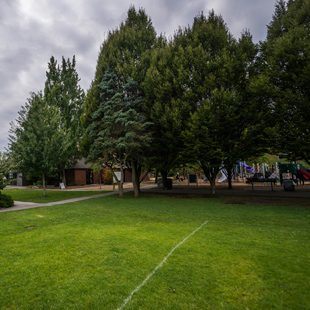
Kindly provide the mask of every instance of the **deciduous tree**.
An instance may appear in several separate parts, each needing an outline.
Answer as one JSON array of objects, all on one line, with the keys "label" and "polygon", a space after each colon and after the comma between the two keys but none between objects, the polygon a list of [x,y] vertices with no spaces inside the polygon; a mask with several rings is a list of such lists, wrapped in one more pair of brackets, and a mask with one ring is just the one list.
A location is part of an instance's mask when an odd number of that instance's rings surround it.
[{"label": "deciduous tree", "polygon": [[24,177],[36,177],[42,180],[43,186],[44,196],[46,195],[45,186],[46,177],[54,173],[58,160],[61,155],[62,150],[60,147],[64,141],[70,144],[70,137],[65,135],[59,126],[61,119],[58,108],[54,106],[47,106],[44,102],[43,95],[40,93],[32,93],[26,104],[22,108],[19,112],[19,116],[15,123],[11,123],[10,135],[9,138],[10,142],[9,146],[11,155],[14,162],[19,163],[18,167],[20,172],[22,172]]},{"label": "deciduous tree", "polygon": [[[10,173],[16,172],[16,166],[18,166],[14,163],[13,159],[6,154],[2,152],[0,152],[0,190],[3,190],[12,180],[8,177]],[[0,194],[1,196],[1,191]]]},{"label": "deciduous tree", "polygon": [[82,135],[82,130],[80,118],[82,113],[82,107],[84,100],[84,92],[79,85],[79,78],[76,69],[76,65],[75,56],[74,55],[72,61],[63,59],[60,67],[54,57],[51,57],[46,74],[47,79],[46,79],[44,91],[44,104],[50,107],[56,107],[59,114],[59,130],[64,134],[62,141],[59,139],[59,147],[61,150],[55,168],[57,167],[59,172],[62,176],[62,180],[66,185],[65,174],[65,169],[71,168],[76,164],[77,160],[80,156],[79,145]]},{"label": "deciduous tree", "polygon": [[270,87],[269,95],[272,100],[273,116],[276,127],[275,151],[288,154],[290,160],[304,160],[310,165],[310,131],[309,127],[310,111],[310,43],[310,2],[306,0],[292,0],[286,1],[281,0],[277,2],[272,20],[268,26],[268,32],[267,39],[262,45],[262,59],[264,66],[263,72]]},{"label": "deciduous tree", "polygon": [[187,31],[187,38],[182,39],[187,43],[180,53],[184,54],[182,64],[184,74],[180,76],[180,82],[184,89],[182,102],[190,105],[189,109],[191,114],[183,134],[186,146],[185,151],[189,162],[195,160],[204,172],[211,184],[211,192],[215,193],[215,179],[220,169],[225,166],[229,173],[230,180],[232,165],[242,158],[244,159],[262,152],[262,146],[266,146],[265,133],[266,128],[262,111],[266,110],[265,104],[257,102],[252,82],[255,76],[254,63],[257,50],[251,39],[249,32],[244,32],[241,39],[237,42],[231,35],[222,17],[215,15],[212,10],[207,18],[202,15],[197,16],[191,29]]}]

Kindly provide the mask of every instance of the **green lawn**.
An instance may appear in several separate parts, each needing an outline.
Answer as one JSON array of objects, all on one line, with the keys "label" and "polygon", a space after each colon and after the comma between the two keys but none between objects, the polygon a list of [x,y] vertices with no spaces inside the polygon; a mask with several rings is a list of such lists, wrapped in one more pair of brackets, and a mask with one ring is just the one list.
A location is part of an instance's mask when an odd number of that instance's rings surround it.
[{"label": "green lawn", "polygon": [[53,190],[46,190],[46,196],[43,196],[43,189],[5,189],[2,193],[12,196],[13,200],[16,201],[30,202],[39,203],[45,203],[63,200],[80,197],[88,196],[92,195],[101,194],[108,191],[75,191]]},{"label": "green lawn", "polygon": [[254,204],[227,204],[224,199],[210,198],[195,198],[187,199],[144,195],[135,200],[130,192],[123,201],[116,196],[112,196],[69,204],[4,213],[0,213],[0,309],[105,309],[119,309],[127,298],[154,270],[176,246],[206,221],[205,225],[178,247],[133,296],[123,309],[265,309],[310,309],[310,224],[310,208],[293,206],[270,206]]}]

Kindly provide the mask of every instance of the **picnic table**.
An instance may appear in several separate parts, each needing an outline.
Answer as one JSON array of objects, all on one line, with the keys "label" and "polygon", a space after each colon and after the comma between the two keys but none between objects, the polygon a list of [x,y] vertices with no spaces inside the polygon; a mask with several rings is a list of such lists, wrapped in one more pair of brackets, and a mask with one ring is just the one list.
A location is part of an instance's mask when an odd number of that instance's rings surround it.
[{"label": "picnic table", "polygon": [[254,190],[254,183],[270,183],[271,185],[271,189],[273,192],[273,184],[274,186],[277,180],[276,179],[262,178],[247,178],[246,182],[247,184],[251,184],[252,186],[252,190]]}]

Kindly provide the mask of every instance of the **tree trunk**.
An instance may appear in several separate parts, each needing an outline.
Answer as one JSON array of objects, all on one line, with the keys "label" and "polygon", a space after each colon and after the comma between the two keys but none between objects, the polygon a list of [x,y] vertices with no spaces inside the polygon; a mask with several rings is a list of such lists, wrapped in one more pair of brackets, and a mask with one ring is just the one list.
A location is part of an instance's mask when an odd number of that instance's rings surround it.
[{"label": "tree trunk", "polygon": [[163,189],[167,189],[167,185],[168,171],[161,171],[162,178],[163,184]]},{"label": "tree trunk", "polygon": [[211,188],[211,194],[214,195],[215,193],[215,177],[212,177],[210,182]]},{"label": "tree trunk", "polygon": [[213,167],[209,168],[205,166],[200,164],[201,167],[205,175],[209,181],[211,186],[211,194],[214,195],[215,193],[215,183],[216,177],[220,169],[218,168],[220,167]]},{"label": "tree trunk", "polygon": [[43,185],[43,195],[46,196],[45,180],[45,173],[43,173],[43,181],[42,179],[43,183],[42,181]]},{"label": "tree trunk", "polygon": [[142,169],[142,167],[138,165],[138,164],[137,162],[136,173],[136,178],[137,182],[138,192],[141,193],[141,186],[140,186],[142,181],[143,181],[144,178],[140,181]]},{"label": "tree trunk", "polygon": [[228,174],[228,188],[231,189],[232,189],[232,167],[228,167],[227,169],[226,167],[226,170]]},{"label": "tree trunk", "polygon": [[132,179],[134,190],[134,198],[138,198],[139,196],[139,184],[138,186],[139,180],[137,178],[137,174],[136,163],[133,159],[131,162],[132,170]]},{"label": "tree trunk", "polygon": [[123,164],[122,163],[120,164],[121,176],[120,180],[119,181],[115,174],[113,170],[112,166],[111,166],[106,163],[106,165],[110,170],[114,178],[117,182],[118,185],[119,195],[120,198],[124,198],[123,186],[124,174]]},{"label": "tree trunk", "polygon": [[66,186],[66,182],[65,169],[63,169],[62,172],[62,182],[64,185],[65,186]]},{"label": "tree trunk", "polygon": [[155,184],[158,184],[158,171],[156,168],[155,177]]},{"label": "tree trunk", "polygon": [[118,181],[119,191],[119,196],[120,198],[124,198],[123,183],[124,175],[124,171],[122,163],[120,166],[121,172],[121,180]]}]

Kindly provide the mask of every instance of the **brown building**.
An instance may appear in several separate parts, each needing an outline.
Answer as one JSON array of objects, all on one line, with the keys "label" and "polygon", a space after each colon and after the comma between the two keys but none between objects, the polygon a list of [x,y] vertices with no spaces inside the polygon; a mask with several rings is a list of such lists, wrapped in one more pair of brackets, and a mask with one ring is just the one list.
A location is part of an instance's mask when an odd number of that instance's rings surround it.
[{"label": "brown building", "polygon": [[[111,179],[111,175],[108,168],[103,168],[100,173],[93,171],[89,166],[89,165],[84,162],[84,159],[80,159],[77,163],[73,168],[65,170],[66,182],[67,186],[82,185],[97,184],[104,183],[105,179],[107,179],[109,174]],[[60,177],[59,173],[55,172],[55,176],[46,179],[46,184],[50,186],[58,187],[62,181]],[[36,181],[29,181],[23,178],[21,174],[18,174],[14,185],[25,186],[31,185]],[[132,182],[132,172],[125,168],[124,178],[124,182]],[[149,174],[144,172],[141,176],[141,180],[145,181],[149,180]]]}]

